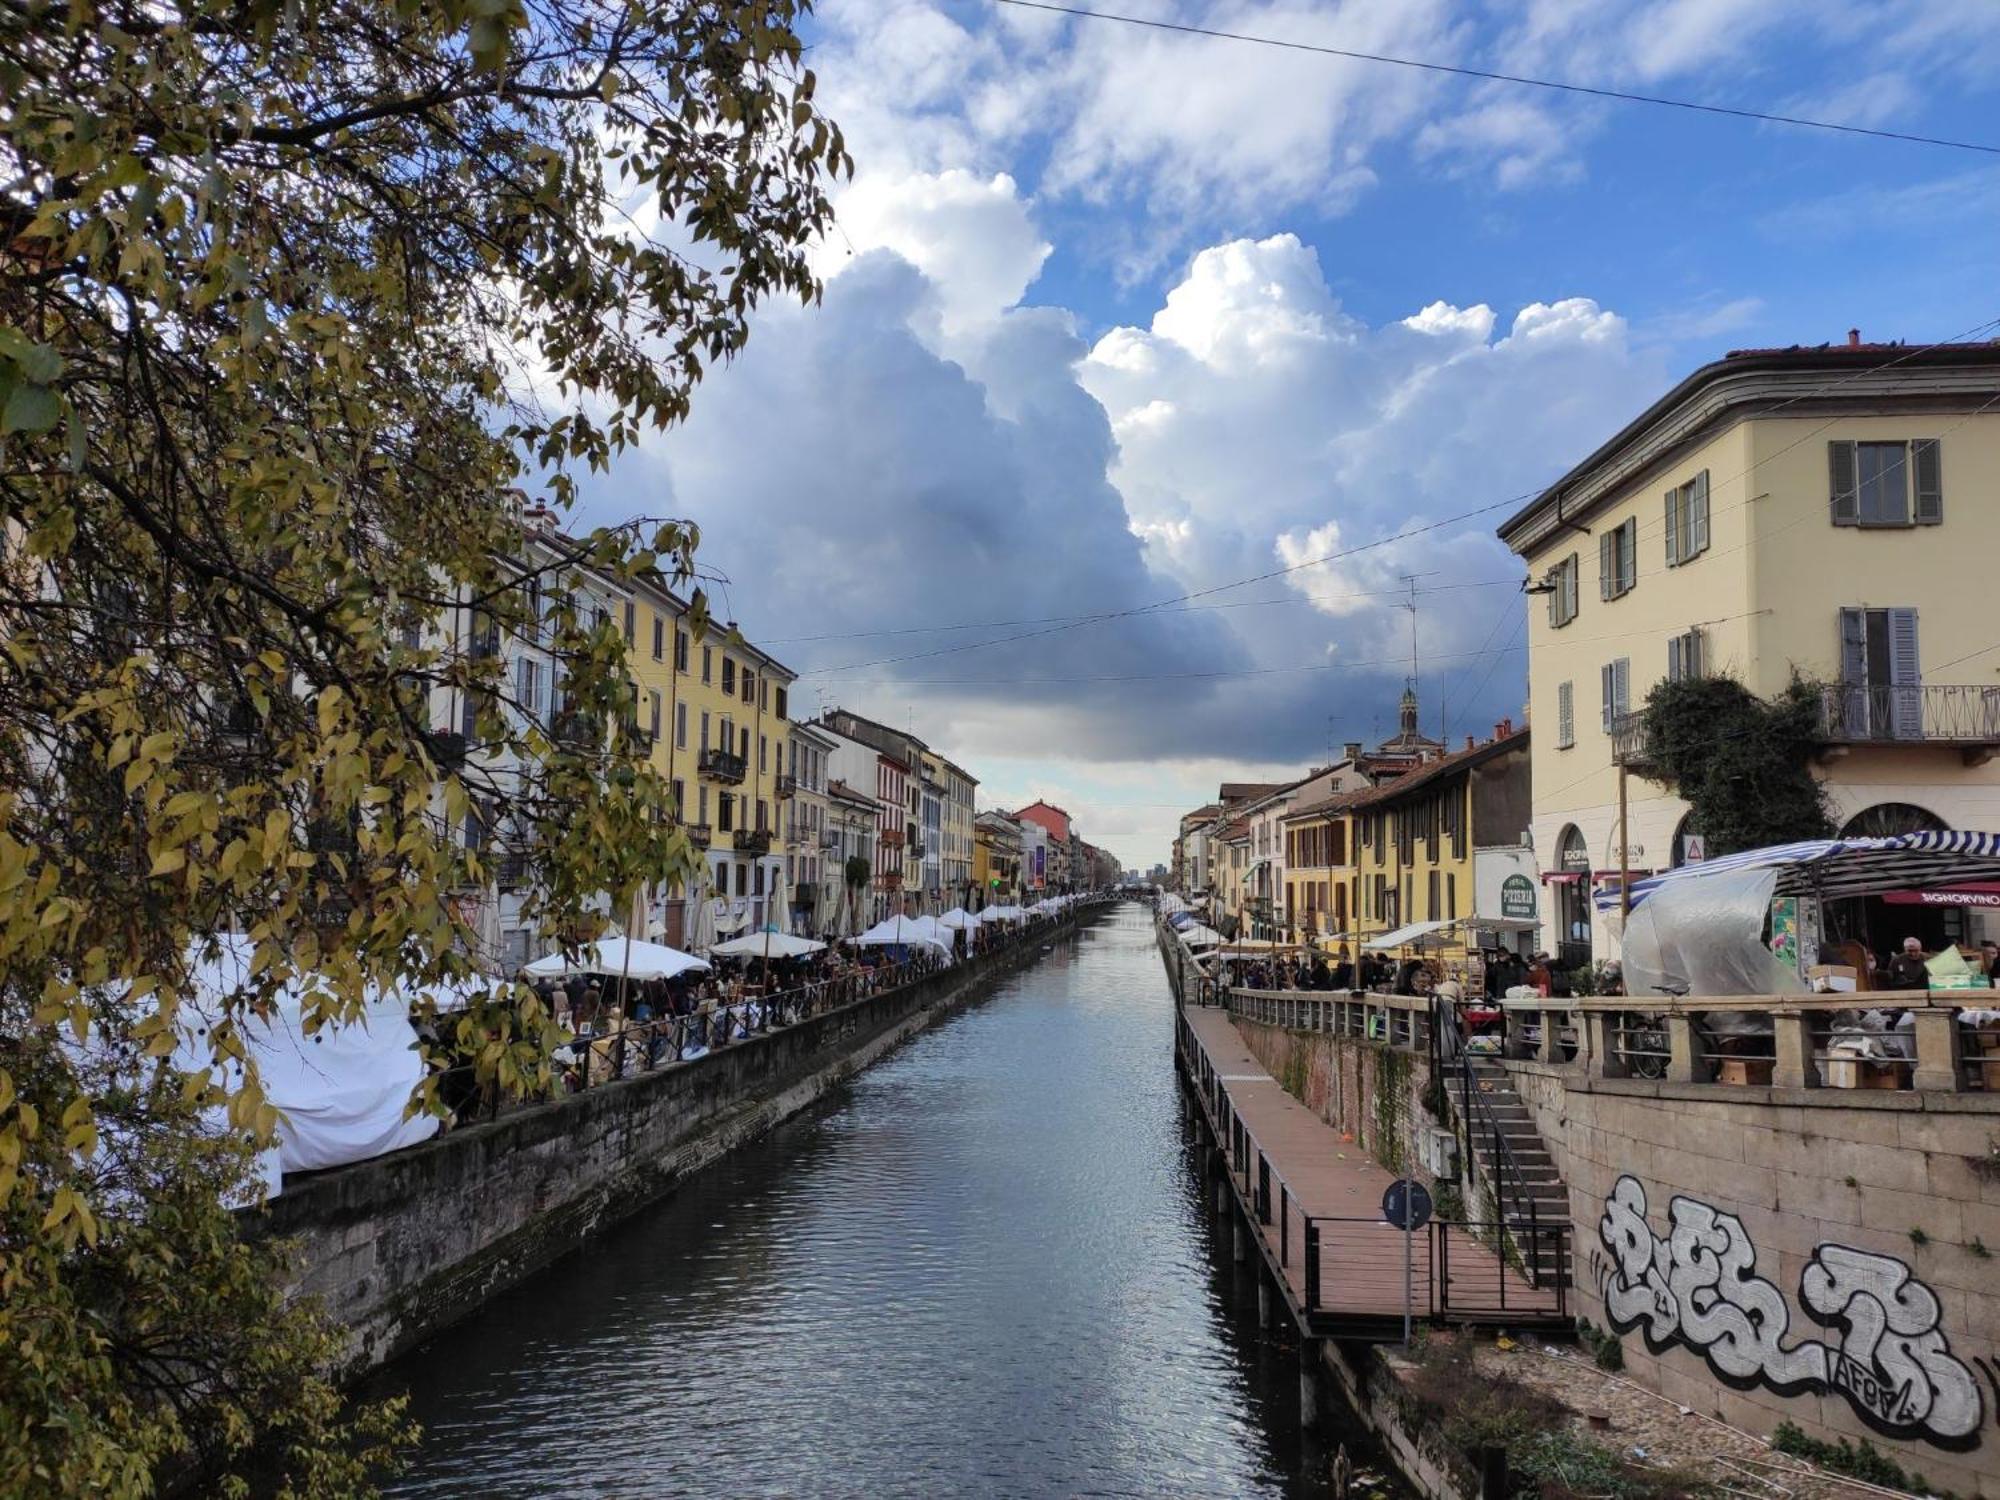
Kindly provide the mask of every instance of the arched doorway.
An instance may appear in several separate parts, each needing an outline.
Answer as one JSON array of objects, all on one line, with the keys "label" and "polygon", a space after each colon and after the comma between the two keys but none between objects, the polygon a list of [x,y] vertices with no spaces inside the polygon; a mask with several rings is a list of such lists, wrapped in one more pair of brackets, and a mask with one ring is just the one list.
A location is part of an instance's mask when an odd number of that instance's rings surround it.
[{"label": "arched doorway", "polygon": [[1557,841],[1557,866],[1560,877],[1555,898],[1557,957],[1560,968],[1569,970],[1589,965],[1592,959],[1590,910],[1591,870],[1588,846],[1580,829],[1573,824],[1565,826]]},{"label": "arched doorway", "polygon": [[1934,814],[1915,804],[1889,802],[1873,805],[1859,811],[1842,826],[1840,832],[1842,837],[1887,837],[1920,832],[1949,832],[1948,825]]},{"label": "arched doorway", "polygon": [[[1928,952],[1967,938],[1964,909],[1956,907],[1925,907],[1893,905],[1875,896],[1830,901],[1825,905],[1831,937],[1837,941],[1859,941],[1869,949],[1879,966],[1906,937],[1916,936]],[[1841,837],[1890,837],[1912,833],[1949,831],[1949,825],[1931,811],[1912,803],[1886,802],[1860,809],[1840,827]]]}]

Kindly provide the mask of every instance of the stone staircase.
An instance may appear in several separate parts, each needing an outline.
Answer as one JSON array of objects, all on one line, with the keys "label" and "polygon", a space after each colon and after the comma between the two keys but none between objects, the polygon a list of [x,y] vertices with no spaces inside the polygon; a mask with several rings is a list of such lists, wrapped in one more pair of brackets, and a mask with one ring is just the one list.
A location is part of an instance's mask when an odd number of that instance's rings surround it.
[{"label": "stone staircase", "polygon": [[1539,1282],[1559,1279],[1566,1283],[1573,1273],[1573,1250],[1565,1233],[1571,1219],[1568,1192],[1527,1108],[1514,1089],[1509,1074],[1489,1058],[1470,1058],[1474,1100],[1466,1110],[1476,1182],[1496,1206],[1523,1267]]}]

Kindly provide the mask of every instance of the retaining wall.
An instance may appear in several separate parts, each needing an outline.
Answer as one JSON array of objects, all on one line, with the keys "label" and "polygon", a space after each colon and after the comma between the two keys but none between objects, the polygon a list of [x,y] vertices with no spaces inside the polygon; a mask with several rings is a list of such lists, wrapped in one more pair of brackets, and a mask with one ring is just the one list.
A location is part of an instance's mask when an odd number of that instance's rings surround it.
[{"label": "retaining wall", "polygon": [[1674,1401],[1767,1437],[1785,1420],[1823,1441],[1865,1439],[1944,1490],[2000,1500],[2000,1097],[1969,1094],[1767,1089],[1587,1078],[1573,1069],[1532,1062],[1507,1063],[1569,1190],[1578,1272],[1574,1300],[1581,1316],[1620,1331],[1627,1371]]},{"label": "retaining wall", "polygon": [[389,1360],[583,1242],[590,1234],[669,1193],[681,1180],[801,1110],[957,1005],[979,996],[991,981],[1039,957],[1048,938],[1073,932],[1074,918],[1033,941],[679,1064],[459,1128],[408,1150],[350,1166],[286,1179],[284,1192],[253,1218],[254,1230],[296,1242],[294,1293],[316,1295],[349,1333],[354,1374]]}]

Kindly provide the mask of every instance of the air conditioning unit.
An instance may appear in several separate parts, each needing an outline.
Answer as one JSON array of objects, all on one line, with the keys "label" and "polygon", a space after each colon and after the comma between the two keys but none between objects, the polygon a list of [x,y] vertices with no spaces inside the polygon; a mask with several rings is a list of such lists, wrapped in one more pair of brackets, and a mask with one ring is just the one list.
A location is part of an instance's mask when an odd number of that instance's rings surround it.
[{"label": "air conditioning unit", "polygon": [[1454,1133],[1448,1130],[1432,1127],[1424,1132],[1419,1140],[1419,1159],[1424,1168],[1440,1183],[1456,1182],[1460,1176],[1459,1157],[1459,1143]]}]

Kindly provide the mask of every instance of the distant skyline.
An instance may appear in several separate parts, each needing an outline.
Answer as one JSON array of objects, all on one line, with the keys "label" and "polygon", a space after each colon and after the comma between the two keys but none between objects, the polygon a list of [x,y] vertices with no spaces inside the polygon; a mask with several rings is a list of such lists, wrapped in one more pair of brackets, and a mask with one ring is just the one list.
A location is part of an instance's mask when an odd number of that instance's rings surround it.
[{"label": "distant skyline", "polygon": [[[800,672],[799,713],[826,702],[906,726],[981,777],[980,805],[1014,807],[1047,796],[1131,868],[1165,860],[1177,817],[1228,779],[1283,780],[1351,741],[1389,734],[1409,666],[1409,619],[1395,595],[1416,574],[1423,725],[1454,740],[1523,713],[1525,600],[1493,525],[1695,366],[1732,348],[1863,337],[1928,343],[1999,317],[2000,161],[1979,155],[1603,102],[960,0],[831,0],[812,23],[821,99],[846,130],[858,165],[819,263],[830,279],[823,307],[765,309],[743,358],[707,378],[690,419],[587,487],[585,521],[674,513],[699,521],[718,612]],[[1117,10],[1259,34],[1974,140],[1993,134],[2000,8],[1983,0],[1708,0],[1500,5],[1120,1]],[[1328,564],[1296,565],[1482,507],[1486,514]]]}]

